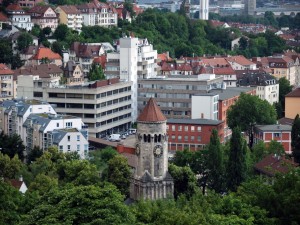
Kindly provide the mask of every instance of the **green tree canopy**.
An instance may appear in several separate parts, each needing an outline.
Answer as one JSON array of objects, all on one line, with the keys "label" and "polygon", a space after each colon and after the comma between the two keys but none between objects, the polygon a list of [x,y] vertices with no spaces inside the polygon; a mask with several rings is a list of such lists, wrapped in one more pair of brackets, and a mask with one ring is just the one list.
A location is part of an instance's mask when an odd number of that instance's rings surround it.
[{"label": "green tree canopy", "polygon": [[88,80],[91,81],[101,80],[105,79],[105,76],[101,65],[97,65],[94,63],[93,63],[91,68],[88,74]]},{"label": "green tree canopy", "polygon": [[300,163],[300,121],[299,114],[297,114],[294,120],[292,127],[291,135],[292,141],[291,145],[292,147],[293,155],[298,163]]},{"label": "green tree canopy", "polygon": [[24,33],[21,33],[17,39],[17,48],[19,51],[23,51],[24,50],[29,46],[33,44],[33,40],[32,36],[28,33],[26,32],[22,32]]},{"label": "green tree canopy", "polygon": [[240,126],[241,130],[246,132],[249,137],[249,146],[252,147],[253,141],[253,126],[256,124],[276,124],[276,112],[273,106],[269,104],[266,100],[262,100],[257,96],[242,93],[239,98],[234,105],[232,105],[228,111],[227,118],[228,124],[230,128],[235,128],[233,127]]}]

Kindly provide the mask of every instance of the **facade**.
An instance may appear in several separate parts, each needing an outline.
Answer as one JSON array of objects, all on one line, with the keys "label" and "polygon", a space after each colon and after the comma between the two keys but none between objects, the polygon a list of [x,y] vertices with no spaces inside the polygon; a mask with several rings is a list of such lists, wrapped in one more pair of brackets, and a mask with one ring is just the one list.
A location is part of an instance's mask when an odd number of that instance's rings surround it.
[{"label": "facade", "polygon": [[[121,82],[118,78],[113,79],[98,81],[75,86],[61,86],[51,87],[37,86],[38,83],[22,82],[23,86],[18,88],[18,96],[23,96],[30,93],[37,99],[43,100],[55,105],[55,109],[57,112],[82,118],[83,122],[89,127],[89,135],[93,137],[101,138],[113,133],[119,133],[130,128],[133,121],[132,116],[132,99],[131,82]],[[24,77],[24,78],[30,80],[30,77]]]},{"label": "facade", "polygon": [[238,77],[238,85],[241,86],[247,86],[256,87],[256,94],[260,99],[268,101],[271,105],[279,101],[279,86],[278,82],[275,78],[275,77],[267,73],[255,70],[256,71],[251,71],[246,70],[242,71],[237,71]]},{"label": "facade", "polygon": [[37,5],[38,4],[44,3],[44,0],[18,0],[18,4],[22,7],[26,7],[31,8]]},{"label": "facade", "polygon": [[246,15],[255,15],[256,7],[256,0],[246,0],[245,3],[245,11]]},{"label": "facade", "polygon": [[177,151],[187,149],[194,151],[203,149],[210,141],[210,137],[213,129],[217,129],[221,143],[224,141],[224,135],[223,131],[224,127],[224,121],[205,119],[168,119],[167,124],[167,128],[169,151]]},{"label": "facade", "polygon": [[55,11],[58,15],[60,25],[61,24],[65,24],[69,27],[68,28],[79,31],[81,30],[83,22],[83,19],[81,13],[75,6],[71,5],[64,5],[62,6],[58,6],[55,10]]},{"label": "facade", "polygon": [[36,146],[44,150],[45,150],[54,145],[58,146],[59,150],[64,152],[73,151],[77,151],[81,158],[85,158],[88,150],[88,134],[85,126],[82,122],[81,118],[57,114],[51,105],[45,102],[34,100],[16,100],[4,101],[0,110],[1,130],[7,135],[19,134],[26,148],[26,154]]},{"label": "facade", "polygon": [[6,11],[11,21],[12,25],[26,30],[29,31],[32,29],[33,25],[30,14],[26,13],[25,12],[19,5],[15,4],[11,4],[6,7]]},{"label": "facade", "polygon": [[139,80],[138,89],[138,110],[140,110],[145,106],[148,99],[152,97],[155,98],[163,113],[167,118],[191,118],[192,96],[201,93],[206,93],[213,89],[221,89],[223,86],[223,78],[221,77],[216,78],[214,74],[202,74],[204,75],[190,76],[171,76],[167,78],[156,78]]},{"label": "facade", "polygon": [[263,142],[268,144],[269,143],[273,140],[275,140],[283,145],[285,152],[285,153],[290,154],[292,153],[291,144],[291,133],[292,127],[289,125],[282,125],[276,124],[278,125],[256,125],[254,128],[254,143],[258,143],[259,141],[263,141]]},{"label": "facade", "polygon": [[209,18],[209,0],[200,0],[199,18],[199,19],[204,20],[208,20]]},{"label": "facade", "polygon": [[84,84],[84,73],[81,67],[73,61],[69,61],[66,64],[65,68],[64,66],[64,78],[66,81],[66,85],[80,85]]},{"label": "facade", "polygon": [[14,72],[8,68],[5,64],[0,64],[0,102],[4,100],[12,99],[14,96],[14,91],[13,76]]},{"label": "facade", "polygon": [[241,55],[239,55],[237,56],[227,57],[226,59],[230,64],[234,70],[256,70],[256,63],[255,63],[251,61],[245,57]]},{"label": "facade", "polygon": [[93,0],[92,2],[79,5],[76,6],[79,11],[81,12],[83,19],[83,24],[86,26],[97,26],[108,27],[117,26],[118,14],[115,8],[105,3],[101,2],[97,0]]},{"label": "facade", "polygon": [[42,29],[46,27],[50,27],[53,32],[57,27],[58,25],[58,18],[55,12],[50,6],[44,5],[37,5],[30,9],[28,12],[31,16],[32,20],[32,22],[39,25]]},{"label": "facade", "polygon": [[138,160],[137,167],[131,182],[130,189],[130,197],[135,200],[147,200],[145,199],[153,200],[170,197],[173,197],[174,187],[173,179],[168,172],[168,143],[166,127],[166,118],[162,113],[152,97],[148,102],[144,109],[137,119],[136,148],[136,153]]},{"label": "facade", "polygon": [[39,47],[36,52],[26,63],[28,65],[33,65],[50,64],[54,64],[58,66],[62,66],[62,58],[58,53],[54,53],[50,48],[47,48],[43,46],[39,46]]},{"label": "facade", "polygon": [[95,58],[96,58],[104,54],[105,52],[104,48],[103,48],[101,43],[87,43],[73,42],[71,46],[69,52],[69,59],[77,64],[79,64],[83,70],[84,75],[87,76],[90,69]]},{"label": "facade", "polygon": [[300,89],[299,87],[297,88],[285,96],[285,117],[291,119],[295,119],[296,115],[299,114],[300,116]]},{"label": "facade", "polygon": [[236,88],[229,88],[222,90],[212,90],[208,93],[199,93],[193,96],[192,97],[192,112],[191,119],[211,119],[215,120],[217,115],[218,120],[224,121],[224,140],[225,142],[229,140],[231,136],[232,132],[227,123],[227,111],[238,99],[242,92],[243,93],[254,95],[256,94],[256,87],[238,87]]}]

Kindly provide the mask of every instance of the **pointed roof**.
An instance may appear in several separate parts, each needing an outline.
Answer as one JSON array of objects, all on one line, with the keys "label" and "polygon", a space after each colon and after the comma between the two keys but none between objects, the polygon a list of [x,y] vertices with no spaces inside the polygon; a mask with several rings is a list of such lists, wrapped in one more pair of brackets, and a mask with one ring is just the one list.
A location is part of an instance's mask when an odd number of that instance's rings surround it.
[{"label": "pointed roof", "polygon": [[155,122],[164,121],[168,120],[166,118],[161,111],[156,102],[153,98],[150,98],[147,104],[143,110],[140,114],[137,120],[137,121],[150,122]]}]

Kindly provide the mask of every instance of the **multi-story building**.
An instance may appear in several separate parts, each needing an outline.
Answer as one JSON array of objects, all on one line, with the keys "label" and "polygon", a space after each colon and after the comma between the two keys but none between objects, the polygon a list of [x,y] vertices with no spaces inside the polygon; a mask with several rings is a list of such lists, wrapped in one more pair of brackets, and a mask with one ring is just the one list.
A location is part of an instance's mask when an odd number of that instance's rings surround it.
[{"label": "multi-story building", "polygon": [[58,15],[60,24],[65,24],[69,27],[68,28],[79,31],[81,30],[83,22],[83,19],[81,13],[75,6],[71,5],[65,5],[61,6],[58,6],[55,10],[55,11]]},{"label": "multi-story building", "polygon": [[263,141],[263,142],[268,144],[273,140],[274,140],[282,144],[286,153],[289,154],[293,153],[292,152],[291,145],[291,133],[292,127],[289,125],[282,125],[277,124],[273,125],[256,125],[254,128],[254,143],[258,143],[259,141]]},{"label": "multi-story building", "polygon": [[[38,86],[38,83],[30,84],[30,82],[22,82],[18,87],[18,96],[22,96],[31,92],[34,98],[44,100],[54,105],[57,112],[82,118],[83,122],[89,127],[89,134],[93,137],[103,137],[109,134],[116,133],[129,129],[133,121],[132,116],[132,93],[131,88],[132,82],[121,82],[118,78],[99,81],[92,83],[88,83],[78,86],[64,86],[48,87]],[[24,77],[24,79],[29,78],[31,77]]]},{"label": "multi-story building", "polygon": [[247,86],[256,87],[256,94],[260,99],[268,101],[271,105],[279,101],[279,86],[278,82],[275,78],[275,77],[267,73],[256,70],[248,71],[250,70],[244,70],[240,71],[236,71],[238,75],[238,85],[241,86]]},{"label": "multi-story building", "polygon": [[69,52],[69,59],[77,64],[79,64],[83,70],[85,76],[87,76],[89,71],[91,68],[94,59],[105,53],[105,51],[101,43],[87,43],[73,42],[71,46]]},{"label": "multi-story building", "polygon": [[26,65],[33,65],[50,64],[54,64],[58,66],[62,66],[62,58],[58,53],[54,53],[50,48],[47,48],[43,46],[39,46],[39,47],[34,55],[26,61]]},{"label": "multi-story building", "polygon": [[5,64],[0,64],[0,102],[4,100],[12,99],[14,95],[14,89],[13,78],[14,72],[8,68]]},{"label": "multi-story building", "polygon": [[136,119],[138,114],[137,109],[137,95],[138,91],[137,84],[138,79],[145,79],[157,76],[157,71],[159,70],[159,66],[157,64],[157,51],[153,50],[153,46],[145,39],[142,39],[127,37],[120,39],[117,48],[117,52],[109,53],[107,55],[107,60],[105,73],[107,77],[120,77],[121,80],[128,81],[132,82],[132,89],[133,93],[132,97],[133,101],[132,108],[133,106],[133,116],[134,120]]},{"label": "multi-story building", "polygon": [[32,20],[32,22],[39,25],[42,29],[46,27],[50,27],[53,32],[57,27],[58,25],[58,19],[57,15],[53,9],[49,6],[45,5],[37,5],[30,9],[28,12],[31,16]]},{"label": "multi-story building", "polygon": [[189,149],[193,151],[203,149],[210,141],[210,137],[213,129],[217,129],[221,143],[224,141],[224,132],[223,134],[224,126],[224,121],[217,120],[203,119],[168,119],[167,124],[167,128],[169,151],[173,151],[184,150],[185,148]]},{"label": "multi-story building", "polygon": [[76,5],[77,9],[81,11],[83,19],[83,24],[86,26],[97,26],[108,27],[117,26],[118,15],[116,9],[113,7],[105,3],[101,2],[97,0],[93,0],[92,2],[83,4],[81,5]]},{"label": "multi-story building", "polygon": [[203,75],[191,76],[170,76],[167,78],[159,78],[145,79],[139,80],[138,89],[138,110],[142,109],[145,105],[148,99],[151,97],[155,98],[162,111],[167,118],[191,118],[192,96],[201,93],[206,93],[213,89],[220,89],[224,87],[223,78],[221,77],[216,78],[214,74],[201,74]]},{"label": "multi-story building", "polygon": [[248,59],[245,56],[239,55],[238,56],[226,57],[226,59],[230,64],[234,70],[256,70],[256,63],[253,62]]},{"label": "multi-story building", "polygon": [[227,118],[227,112],[230,107],[237,101],[241,93],[244,93],[254,95],[256,94],[256,87],[238,87],[234,88],[229,88],[221,90],[212,90],[207,93],[199,93],[192,96],[192,112],[191,119],[210,119],[224,121],[224,140],[226,141],[230,138],[232,133],[230,128],[228,127]]},{"label": "multi-story building", "polygon": [[66,85],[80,85],[84,84],[84,74],[82,68],[77,64],[73,61],[68,61],[66,64],[65,68],[64,66],[64,78],[66,81]]},{"label": "multi-story building", "polygon": [[267,58],[269,66],[271,70],[271,74],[277,78],[275,79],[278,79],[284,77],[289,81],[291,85],[295,85],[296,81],[296,73],[297,69],[292,58],[285,56],[279,55],[281,56],[277,56],[269,57]]},{"label": "multi-story building", "polygon": [[60,151],[66,152],[71,151],[76,151],[84,159],[88,150],[88,133],[85,126],[82,122],[81,118],[63,115],[58,115],[50,104],[36,100],[28,100],[20,99],[16,100],[4,101],[1,106],[0,111],[1,130],[7,135],[19,134],[26,148],[25,155],[36,146],[44,150],[45,150],[54,145],[58,146]]},{"label": "multi-story building", "polygon": [[22,7],[26,7],[31,8],[37,5],[37,4],[44,3],[44,0],[18,0],[18,4]]},{"label": "multi-story building", "polygon": [[29,31],[32,29],[33,25],[32,21],[31,23],[31,18],[30,14],[26,13],[18,4],[10,4],[5,9],[11,21],[12,25],[26,30]]},{"label": "multi-story building", "polygon": [[294,120],[297,114],[299,114],[300,116],[300,87],[297,88],[285,96],[285,117]]}]

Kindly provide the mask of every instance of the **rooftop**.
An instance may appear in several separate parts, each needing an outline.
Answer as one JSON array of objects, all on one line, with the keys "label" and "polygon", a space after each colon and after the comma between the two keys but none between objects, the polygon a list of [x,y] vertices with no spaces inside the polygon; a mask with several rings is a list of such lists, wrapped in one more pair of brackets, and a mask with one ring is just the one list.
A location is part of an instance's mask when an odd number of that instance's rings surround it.
[{"label": "rooftop", "polygon": [[256,125],[255,128],[262,131],[290,131],[291,133],[292,126],[288,125],[275,124],[273,125]]},{"label": "rooftop", "polygon": [[203,119],[169,119],[168,118],[167,123],[178,124],[187,124],[204,125],[218,125],[224,122],[219,120]]},{"label": "rooftop", "polygon": [[168,120],[166,118],[161,111],[156,102],[153,98],[150,98],[147,104],[140,114],[138,118],[137,117],[137,121],[146,122],[159,122]]},{"label": "rooftop", "polygon": [[297,88],[291,92],[286,95],[286,97],[300,97],[300,87]]}]

